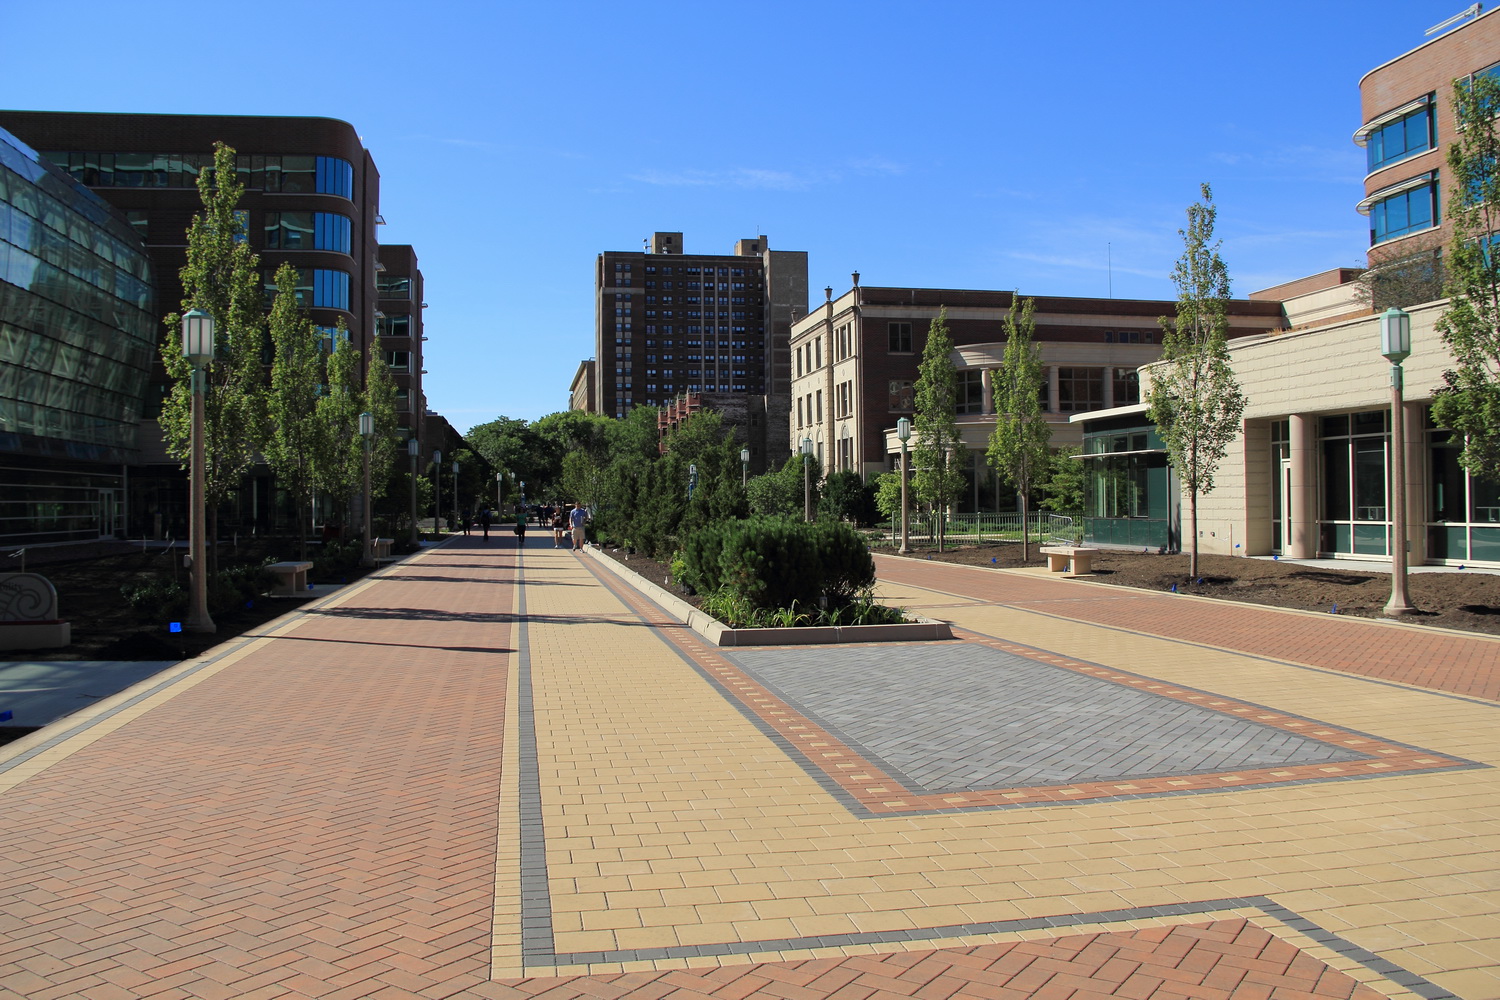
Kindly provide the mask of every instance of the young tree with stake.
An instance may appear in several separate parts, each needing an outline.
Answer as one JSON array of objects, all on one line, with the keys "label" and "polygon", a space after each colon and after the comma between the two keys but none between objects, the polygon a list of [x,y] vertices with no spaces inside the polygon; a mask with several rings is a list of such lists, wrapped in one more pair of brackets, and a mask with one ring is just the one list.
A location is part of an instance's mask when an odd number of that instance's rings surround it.
[{"label": "young tree with stake", "polygon": [[1032,494],[1050,473],[1048,449],[1052,430],[1041,413],[1040,396],[1045,384],[1045,374],[1038,345],[1034,342],[1034,299],[1021,300],[1018,294],[1013,296],[1005,322],[1006,344],[1001,367],[993,371],[991,376],[996,423],[990,438],[987,454],[989,464],[1001,478],[1015,489],[1020,502],[1023,565],[1029,557],[1029,503]]}]

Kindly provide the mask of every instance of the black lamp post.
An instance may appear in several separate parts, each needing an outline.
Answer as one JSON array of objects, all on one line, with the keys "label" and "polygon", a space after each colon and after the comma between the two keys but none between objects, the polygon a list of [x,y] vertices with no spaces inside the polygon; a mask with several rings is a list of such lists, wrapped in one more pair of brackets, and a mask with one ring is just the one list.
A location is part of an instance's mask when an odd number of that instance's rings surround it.
[{"label": "black lamp post", "polygon": [[369,567],[374,565],[371,522],[372,518],[370,461],[371,457],[371,444],[375,431],[373,414],[363,411],[359,416],[359,433],[363,441],[363,550],[361,565]]},{"label": "black lamp post", "polygon": [[441,513],[441,471],[442,451],[435,449],[433,453],[433,473],[435,494],[434,505],[434,535],[440,535]]},{"label": "black lamp post", "polygon": [[417,476],[417,467],[420,450],[420,443],[417,438],[413,437],[407,440],[407,448],[410,461],[410,498],[411,520],[411,542],[415,547],[419,542],[419,535],[416,480]]},{"label": "black lamp post", "polygon": [[206,585],[207,570],[205,521],[206,513],[205,492],[204,415],[205,369],[214,356],[215,321],[209,313],[195,308],[186,313],[182,319],[183,353],[191,367],[190,551],[191,573],[191,610],[186,624],[189,631],[211,634],[217,630],[207,608]]}]

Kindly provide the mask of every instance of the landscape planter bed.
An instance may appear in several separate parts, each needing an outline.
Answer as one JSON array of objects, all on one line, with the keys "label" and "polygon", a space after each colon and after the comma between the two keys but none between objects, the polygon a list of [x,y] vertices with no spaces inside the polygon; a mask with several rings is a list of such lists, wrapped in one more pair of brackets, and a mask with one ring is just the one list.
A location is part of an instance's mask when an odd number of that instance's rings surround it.
[{"label": "landscape planter bed", "polygon": [[730,628],[591,545],[585,551],[609,571],[665,609],[712,644],[720,647],[741,646],[836,644],[868,642],[903,642],[952,639],[952,633],[948,623],[915,616],[908,622],[885,625],[821,626],[777,628]]}]

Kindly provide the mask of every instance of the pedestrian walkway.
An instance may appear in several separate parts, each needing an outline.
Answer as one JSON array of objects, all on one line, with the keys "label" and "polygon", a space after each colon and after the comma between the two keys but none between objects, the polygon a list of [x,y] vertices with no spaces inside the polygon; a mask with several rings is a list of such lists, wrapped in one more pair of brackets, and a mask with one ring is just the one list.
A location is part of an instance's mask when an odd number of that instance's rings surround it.
[{"label": "pedestrian walkway", "polygon": [[1500,754],[1495,681],[1500,643],[1488,639],[1105,588],[1017,573],[881,558],[881,590],[891,601],[954,622],[960,637],[950,642],[718,650],[620,582],[600,557],[477,534],[425,552],[195,661],[188,661],[0,751],[0,998],[248,998],[775,997],[784,1000],[980,997],[1500,997]]}]

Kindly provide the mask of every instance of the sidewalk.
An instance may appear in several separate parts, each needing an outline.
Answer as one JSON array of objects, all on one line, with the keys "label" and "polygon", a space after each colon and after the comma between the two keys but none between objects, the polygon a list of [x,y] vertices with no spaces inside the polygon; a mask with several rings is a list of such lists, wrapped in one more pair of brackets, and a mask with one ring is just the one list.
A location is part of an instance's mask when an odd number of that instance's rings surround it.
[{"label": "sidewalk", "polygon": [[246,643],[228,644],[0,750],[0,998],[561,997],[1039,997],[1500,996],[1500,754],[1495,681],[1500,642],[913,560],[880,559],[881,589],[893,601],[954,622],[963,638],[947,643],[719,650],[668,619],[587,555],[476,534],[421,553]]}]

